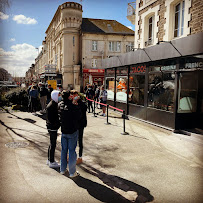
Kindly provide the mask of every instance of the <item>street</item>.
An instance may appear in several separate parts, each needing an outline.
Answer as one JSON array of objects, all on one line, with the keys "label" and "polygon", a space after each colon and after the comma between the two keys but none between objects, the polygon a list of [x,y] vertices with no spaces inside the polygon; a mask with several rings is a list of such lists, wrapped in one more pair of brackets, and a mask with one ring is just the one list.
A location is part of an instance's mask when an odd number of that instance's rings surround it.
[{"label": "street", "polygon": [[[0,176],[1,183],[0,196],[0,202],[73,202],[80,203],[84,202],[88,203],[99,202],[154,202],[159,203],[182,202],[186,203],[193,202],[195,203],[203,201],[203,195],[202,191],[203,181],[202,177],[203,171],[203,139],[202,135],[193,133],[189,136],[180,134],[133,119],[126,120],[126,131],[130,135],[122,135],[123,129],[123,121],[120,114],[110,111],[109,121],[112,125],[105,125],[106,118],[100,116],[94,117],[93,114],[87,114],[88,120],[88,124],[84,132],[84,148],[83,163],[76,168],[80,173],[80,177],[73,179],[68,178],[68,173],[62,175],[56,170],[49,168],[46,164],[49,139],[45,123],[45,115],[38,113],[34,115],[30,113],[24,112],[9,111],[1,110],[0,115],[1,129],[0,144],[1,155]],[[59,129],[58,142],[56,152],[56,161],[60,162],[60,152],[61,148],[60,143],[61,133]]]}]

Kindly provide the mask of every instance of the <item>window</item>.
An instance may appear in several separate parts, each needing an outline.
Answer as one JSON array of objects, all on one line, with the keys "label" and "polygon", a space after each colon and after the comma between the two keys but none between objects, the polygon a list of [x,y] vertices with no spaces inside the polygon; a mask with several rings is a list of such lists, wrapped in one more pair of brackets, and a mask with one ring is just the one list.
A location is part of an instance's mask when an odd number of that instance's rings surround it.
[{"label": "window", "polygon": [[97,64],[97,59],[92,59],[92,68],[96,68]]},{"label": "window", "polygon": [[75,62],[75,53],[73,53],[73,62]]},{"label": "window", "polygon": [[127,46],[126,44],[126,52],[129,52],[133,50],[134,46],[134,42],[129,42]]},{"label": "window", "polygon": [[146,24],[145,29],[146,29],[145,33],[146,31],[145,38],[145,46],[148,46],[153,44],[154,36],[154,14],[153,16],[146,18],[145,22]]},{"label": "window", "polygon": [[73,46],[75,46],[75,37],[73,35]]},{"label": "window", "polygon": [[[197,98],[198,82],[197,84],[198,79],[197,74],[194,72],[182,72],[184,73],[180,73],[179,82],[179,97],[178,113],[189,113],[196,112],[197,104]],[[192,77],[192,81],[191,79]]]},{"label": "window", "polygon": [[98,42],[96,41],[92,41],[92,51],[97,51]]},{"label": "window", "polygon": [[176,5],[175,6],[175,12],[174,27],[174,37],[178,37],[184,34],[184,13],[185,5],[185,1],[182,1]]},{"label": "window", "polygon": [[109,44],[109,51],[114,52],[120,52],[121,50],[121,42],[117,41],[119,42],[114,41],[110,41]]},{"label": "window", "polygon": [[127,103],[127,87],[128,81],[127,76],[117,76],[116,81],[116,101]]},{"label": "window", "polygon": [[130,75],[129,80],[129,102],[135,104],[144,106],[144,93],[145,79],[145,75],[143,74],[141,75]]},{"label": "window", "polygon": [[[149,68],[154,71],[150,72],[149,74],[148,91],[148,106],[150,107],[173,112],[174,106],[174,97],[175,79],[175,75],[174,71],[166,72],[168,71],[161,71],[164,70],[173,68],[176,66],[161,66],[163,67],[155,66],[157,67],[153,67]],[[156,72],[154,72],[155,69]]]},{"label": "window", "polygon": [[106,79],[106,83],[107,95],[107,99],[110,100],[114,100],[114,86],[115,82],[114,77],[107,77]]},{"label": "window", "polygon": [[148,42],[152,42],[153,40],[153,29],[154,19],[155,18],[151,17],[149,19],[149,27],[148,38]]}]

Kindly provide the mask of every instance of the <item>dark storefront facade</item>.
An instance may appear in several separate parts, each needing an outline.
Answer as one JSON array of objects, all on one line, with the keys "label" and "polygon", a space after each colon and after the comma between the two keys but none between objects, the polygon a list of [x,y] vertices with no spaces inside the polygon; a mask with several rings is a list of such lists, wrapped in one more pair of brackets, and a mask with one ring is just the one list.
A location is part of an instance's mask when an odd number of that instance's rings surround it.
[{"label": "dark storefront facade", "polygon": [[[182,54],[181,51],[184,47],[178,46],[179,41],[184,39],[179,39],[172,45],[168,43],[164,43],[163,45],[158,45],[136,52],[131,53],[131,56],[127,55],[120,58],[120,63],[114,59],[116,61],[106,61],[109,67],[105,69],[105,82],[108,95],[108,103],[126,111],[128,115],[163,126],[176,129],[203,128],[203,97],[203,53],[202,48],[199,49],[190,47],[189,55],[184,54],[185,49],[187,49],[187,43],[182,45],[186,46]],[[196,39],[192,36],[186,38],[185,40],[192,40],[193,44],[198,44],[193,40],[200,40],[199,43],[202,44],[202,35],[197,35]],[[114,63],[118,65],[113,68]],[[161,55],[155,56],[156,53]]]}]

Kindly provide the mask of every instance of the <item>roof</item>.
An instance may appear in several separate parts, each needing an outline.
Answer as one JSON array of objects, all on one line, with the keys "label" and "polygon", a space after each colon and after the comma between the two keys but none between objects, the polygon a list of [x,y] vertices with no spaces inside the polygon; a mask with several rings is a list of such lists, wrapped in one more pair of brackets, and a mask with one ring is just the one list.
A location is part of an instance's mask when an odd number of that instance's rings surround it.
[{"label": "roof", "polygon": [[91,33],[108,34],[113,34],[130,35],[134,35],[134,31],[132,30],[120,23],[115,20],[96,19],[87,18],[83,18],[82,21],[82,26],[81,26],[83,34],[84,33]]}]

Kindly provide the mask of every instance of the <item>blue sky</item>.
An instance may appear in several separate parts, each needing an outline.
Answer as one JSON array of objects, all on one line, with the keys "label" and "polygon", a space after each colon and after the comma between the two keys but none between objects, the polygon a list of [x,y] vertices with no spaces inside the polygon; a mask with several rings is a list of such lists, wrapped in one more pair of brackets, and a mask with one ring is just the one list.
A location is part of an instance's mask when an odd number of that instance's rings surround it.
[{"label": "blue sky", "polygon": [[[40,47],[45,37],[45,32],[51,21],[59,5],[60,5],[67,1],[61,0],[10,0],[11,4],[9,9],[8,7],[3,13],[0,13],[0,67],[4,68],[13,75],[18,76],[24,76],[25,73],[34,61],[38,53],[37,49],[34,47]],[[134,30],[134,26],[126,19],[127,13],[127,7],[129,2],[133,2],[133,0],[82,0],[83,12],[83,18],[92,18],[107,19],[116,20],[126,26],[131,26]],[[80,0],[76,0],[75,2],[80,3]]]}]

